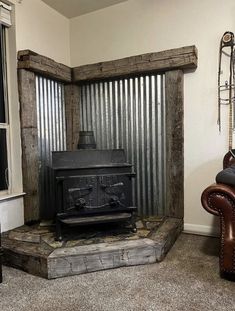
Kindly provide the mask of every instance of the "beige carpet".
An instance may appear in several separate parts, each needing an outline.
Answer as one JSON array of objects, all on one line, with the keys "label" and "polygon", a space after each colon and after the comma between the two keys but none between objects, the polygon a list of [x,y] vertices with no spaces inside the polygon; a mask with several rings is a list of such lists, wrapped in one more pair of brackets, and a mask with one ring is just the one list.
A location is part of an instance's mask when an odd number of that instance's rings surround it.
[{"label": "beige carpet", "polygon": [[11,268],[3,267],[3,274],[4,281],[0,286],[0,311],[7,311],[13,310],[20,311],[42,311],[46,310],[55,311],[65,310],[72,311],[117,311],[140,311],[144,310],[149,311],[212,311],[235,310],[235,283],[220,279],[218,265],[218,239],[182,234],[164,261],[159,264],[122,268],[98,272],[48,281]]}]

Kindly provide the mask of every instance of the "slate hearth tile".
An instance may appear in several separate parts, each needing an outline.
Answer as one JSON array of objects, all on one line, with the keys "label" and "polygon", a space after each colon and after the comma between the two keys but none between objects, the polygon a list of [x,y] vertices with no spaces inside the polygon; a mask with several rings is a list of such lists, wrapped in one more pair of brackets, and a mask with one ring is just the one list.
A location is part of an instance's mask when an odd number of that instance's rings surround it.
[{"label": "slate hearth tile", "polygon": [[21,226],[10,231],[19,232],[28,232],[33,230],[33,226],[30,226],[25,225]]},{"label": "slate hearth tile", "polygon": [[65,247],[72,247],[82,245],[84,241],[83,239],[80,239],[76,240],[70,240],[65,243]]},{"label": "slate hearth tile", "polygon": [[151,230],[155,229],[160,226],[161,223],[160,222],[150,221],[146,221],[145,225],[146,227],[146,229]]},{"label": "slate hearth tile", "polygon": [[41,239],[41,238],[40,234],[35,234],[31,231],[28,232],[24,231],[11,231],[9,234],[9,239],[21,241],[26,242],[36,243],[39,244]]},{"label": "slate hearth tile", "polygon": [[42,239],[42,242],[46,243],[46,244],[55,249],[55,248],[59,248],[63,246],[64,242],[55,241],[55,238],[53,233],[52,233],[42,236],[41,241]]},{"label": "slate hearth tile", "polygon": [[139,229],[137,232],[138,236],[142,238],[145,237],[146,237],[150,234],[150,230],[143,229]]},{"label": "slate hearth tile", "polygon": [[140,220],[139,219],[136,223],[136,228],[139,229],[143,229],[144,227],[144,225],[142,221]]}]

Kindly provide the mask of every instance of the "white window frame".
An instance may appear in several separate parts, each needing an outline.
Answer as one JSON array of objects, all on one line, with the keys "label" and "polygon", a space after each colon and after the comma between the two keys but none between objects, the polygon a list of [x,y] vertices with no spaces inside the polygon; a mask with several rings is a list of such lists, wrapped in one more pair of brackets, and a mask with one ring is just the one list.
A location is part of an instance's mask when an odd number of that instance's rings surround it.
[{"label": "white window frame", "polygon": [[11,155],[10,148],[10,136],[9,131],[10,133],[9,118],[8,95],[8,89],[7,68],[7,29],[8,28],[4,27],[4,36],[3,36],[5,52],[4,53],[3,61],[6,61],[3,65],[3,79],[4,95],[5,115],[5,123],[0,123],[0,129],[4,129],[6,130],[7,160],[7,179],[6,183],[8,188],[4,190],[0,190],[0,197],[1,195],[10,194],[11,192],[11,168],[10,153]]},{"label": "white window frame", "polygon": [[5,129],[6,131],[6,135],[7,153],[7,173],[8,175],[6,183],[7,183],[8,188],[5,190],[0,190],[0,197],[1,195],[10,194],[11,192],[11,171],[10,150],[10,137],[9,130],[10,132],[10,127],[8,123],[0,123],[0,129]]},{"label": "white window frame", "polygon": [[11,6],[11,27],[5,27],[5,36],[6,54],[5,60],[7,65],[6,68],[7,102],[5,102],[6,110],[6,123],[1,123],[0,128],[6,128],[7,153],[8,169],[8,181],[9,185],[7,190],[0,191],[0,206],[1,202],[10,199],[20,197],[25,194],[23,193],[22,174],[22,169],[21,156],[22,158],[20,127],[19,104],[17,74],[16,32],[15,25],[15,4],[7,0],[3,1]]}]

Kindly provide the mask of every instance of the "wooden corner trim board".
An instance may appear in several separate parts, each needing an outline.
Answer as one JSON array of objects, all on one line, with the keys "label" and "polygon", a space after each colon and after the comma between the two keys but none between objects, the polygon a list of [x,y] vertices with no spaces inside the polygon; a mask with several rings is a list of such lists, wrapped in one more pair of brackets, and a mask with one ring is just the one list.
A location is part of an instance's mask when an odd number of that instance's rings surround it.
[{"label": "wooden corner trim board", "polygon": [[144,54],[124,58],[111,61],[101,62],[93,64],[84,65],[72,68],[56,62],[49,58],[38,54],[30,50],[22,50],[18,52],[18,69],[24,69],[32,71],[66,83],[78,83],[83,81],[103,79],[142,74],[145,73],[149,73],[158,71],[161,72],[178,69],[183,71],[188,70],[195,70],[197,67],[198,57],[197,48],[194,46],[187,46],[163,51]]},{"label": "wooden corner trim board", "polygon": [[179,69],[180,70],[195,70],[197,67],[198,55],[196,46],[187,46],[185,47],[177,48],[159,52],[150,53],[133,56],[111,61],[102,62],[94,64],[79,66],[72,69],[73,73],[73,81],[76,83],[83,81],[93,80],[98,79],[104,79],[125,76],[136,75],[146,73],[156,72],[157,71],[162,72],[166,71]]},{"label": "wooden corner trim board", "polygon": [[45,76],[65,83],[71,83],[72,81],[72,72],[71,68],[67,66],[57,62],[47,57],[38,54],[30,50],[22,50],[18,52],[18,69],[25,69]]}]

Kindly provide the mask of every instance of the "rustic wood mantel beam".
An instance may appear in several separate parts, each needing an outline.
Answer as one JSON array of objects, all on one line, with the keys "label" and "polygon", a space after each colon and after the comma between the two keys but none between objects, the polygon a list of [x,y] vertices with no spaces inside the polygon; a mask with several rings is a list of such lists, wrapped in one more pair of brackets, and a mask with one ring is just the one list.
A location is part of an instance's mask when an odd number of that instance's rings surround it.
[{"label": "rustic wood mantel beam", "polygon": [[179,48],[173,49],[160,52],[150,53],[120,59],[112,61],[109,61],[92,64],[85,65],[76,67],[72,69],[73,73],[73,82],[76,83],[86,81],[111,78],[125,76],[136,75],[145,73],[149,73],[158,71],[160,72],[179,69],[180,70],[193,70],[197,68],[197,63],[198,59],[197,52],[197,48],[194,46],[187,46]]},{"label": "rustic wood mantel beam", "polygon": [[67,66],[57,62],[47,57],[38,54],[30,50],[22,50],[18,52],[18,69],[23,69],[28,70],[59,81],[66,83],[71,83],[72,81],[72,77],[71,68]]}]

